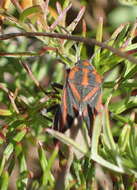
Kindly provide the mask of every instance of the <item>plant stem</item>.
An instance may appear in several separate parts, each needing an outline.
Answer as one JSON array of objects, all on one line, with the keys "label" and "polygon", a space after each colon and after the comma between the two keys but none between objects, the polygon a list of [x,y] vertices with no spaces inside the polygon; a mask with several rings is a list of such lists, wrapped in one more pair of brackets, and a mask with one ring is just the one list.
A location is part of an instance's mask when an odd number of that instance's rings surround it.
[{"label": "plant stem", "polygon": [[118,49],[111,47],[113,46],[108,46],[106,43],[100,42],[92,38],[86,38],[79,36],[69,35],[57,33],[53,33],[39,32],[21,32],[19,33],[13,33],[0,35],[0,40],[5,40],[21,36],[32,37],[39,36],[43,36],[53,38],[65,39],[69,40],[73,40],[75,41],[84,43],[88,45],[92,45],[93,44],[99,46],[104,49],[108,49],[109,50],[118,56],[123,58],[129,60],[129,61],[137,64],[137,59],[132,56],[127,54],[128,53],[123,52]]}]

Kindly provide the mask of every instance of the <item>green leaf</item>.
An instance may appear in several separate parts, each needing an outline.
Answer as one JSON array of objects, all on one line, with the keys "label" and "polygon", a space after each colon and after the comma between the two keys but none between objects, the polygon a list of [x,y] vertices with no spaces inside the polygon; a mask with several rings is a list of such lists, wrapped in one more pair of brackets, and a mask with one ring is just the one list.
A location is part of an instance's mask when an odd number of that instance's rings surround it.
[{"label": "green leaf", "polygon": [[3,153],[3,156],[0,162],[0,175],[1,175],[5,166],[6,161],[8,160],[12,153],[14,149],[14,147],[12,143],[9,143]]},{"label": "green leaf", "polygon": [[48,161],[48,170],[50,171],[51,170],[55,160],[57,156],[59,151],[57,147],[56,146],[52,153]]},{"label": "green leaf", "polygon": [[8,189],[9,179],[9,175],[7,171],[4,171],[2,174],[0,181],[0,189],[3,190],[7,190]]},{"label": "green leaf", "polygon": [[100,67],[101,65],[100,71],[99,69],[100,74],[104,74],[106,72],[110,70],[120,63],[121,63],[122,60],[123,62],[123,58],[113,55],[106,55],[106,58],[102,58],[101,56],[100,61]]},{"label": "green leaf", "polygon": [[28,176],[27,165],[25,157],[23,152],[18,156],[19,162],[19,167],[20,175],[18,180],[17,181],[17,186],[19,190],[26,190],[27,185],[28,181]]},{"label": "green leaf", "polygon": [[135,44],[130,44],[124,49],[127,51],[132,50],[136,50],[137,48],[137,43],[133,43]]},{"label": "green leaf", "polygon": [[[101,17],[100,16],[99,21],[96,34],[96,40],[100,42],[102,41],[103,33],[103,18]],[[94,58],[95,62],[95,66],[98,70],[99,67],[100,59],[100,54],[101,48],[99,46],[95,46],[94,53],[95,51],[95,60]]]},{"label": "green leaf", "polygon": [[14,149],[14,147],[12,143],[9,143],[5,150],[4,151],[4,155],[6,158],[8,160]]},{"label": "green leaf", "polygon": [[27,131],[26,129],[26,125],[22,125],[22,127],[21,131],[18,131],[17,133],[13,138],[14,141],[19,142],[23,139]]},{"label": "green leaf", "polygon": [[3,157],[0,161],[0,176],[2,173],[5,165],[6,159],[6,157],[4,155]]},{"label": "green leaf", "polygon": [[112,113],[112,118],[125,124],[129,123],[130,121],[128,117],[126,117],[116,114]]},{"label": "green leaf", "polygon": [[41,146],[40,146],[38,150],[39,155],[39,159],[41,167],[43,172],[42,181],[42,185],[47,185],[48,181],[48,177],[47,170],[46,171],[48,163],[45,152]]},{"label": "green leaf", "polygon": [[47,185],[49,181],[50,183],[51,184],[52,184],[54,179],[53,178],[53,177],[50,171],[50,167],[47,160],[45,152],[42,147],[41,145],[38,150],[39,155],[39,159],[43,173],[42,178],[42,185]]},{"label": "green leaf", "polygon": [[123,99],[117,103],[114,103],[109,106],[110,109],[113,113],[118,114],[119,114],[129,109],[137,106],[137,96],[130,96],[128,100],[126,99],[128,98]]},{"label": "green leaf", "polygon": [[0,116],[8,116],[12,115],[12,112],[9,110],[4,109],[0,109]]},{"label": "green leaf", "polygon": [[15,148],[15,153],[17,157],[21,154],[22,150],[22,146],[21,143],[16,143]]},{"label": "green leaf", "polygon": [[124,80],[132,78],[137,72],[137,65],[134,65],[128,62],[127,64],[126,62],[126,69],[124,77]]},{"label": "green leaf", "polygon": [[131,129],[131,126],[127,125],[126,124],[123,128],[119,138],[118,142],[120,149],[121,152],[124,152],[127,146],[129,141],[129,137]]},{"label": "green leaf", "polygon": [[64,9],[69,6],[70,2],[69,0],[65,0],[63,4],[63,9]]},{"label": "green leaf", "polygon": [[70,138],[69,138],[65,135],[57,131],[51,129],[47,129],[46,131],[53,136],[65,144],[73,146],[75,148],[80,152],[85,155],[87,154],[87,150],[86,152],[84,148],[83,150],[79,145],[75,143],[75,141]]},{"label": "green leaf", "polygon": [[35,6],[30,7],[26,9],[20,14],[20,18],[18,19],[22,22],[26,22],[24,21],[28,18],[27,17],[31,15],[31,14],[42,13],[42,10],[40,6],[39,5],[35,5]]},{"label": "green leaf", "polygon": [[108,148],[115,152],[116,150],[116,145],[114,141],[110,125],[110,121],[108,112],[107,108],[104,108],[103,115],[103,138],[104,142]]},{"label": "green leaf", "polygon": [[137,5],[137,0],[119,0],[120,3],[125,5],[129,5],[132,6]]},{"label": "green leaf", "polygon": [[104,167],[114,171],[117,172],[121,173],[125,173],[125,170],[124,169],[113,164],[105,160],[105,159],[98,155],[94,154],[92,154],[91,157],[94,161],[98,163],[102,166],[104,166]]},{"label": "green leaf", "polygon": [[137,142],[136,144],[137,140],[137,132],[136,128],[132,127],[131,130],[131,132],[129,136],[129,148],[131,155],[135,162],[137,162],[137,147],[136,149],[137,146]]},{"label": "green leaf", "polygon": [[[127,28],[130,26],[126,23],[125,24],[121,24],[120,27],[119,25],[117,29],[116,27],[116,29],[111,36],[111,39],[108,43],[109,46],[112,46],[116,40],[117,37],[119,37],[119,34],[123,33],[122,31],[124,31],[125,34],[125,31],[127,31]],[[121,41],[119,39],[116,41]],[[104,51],[108,51],[106,50],[103,51],[104,54]],[[124,36],[123,35],[123,37],[124,37]]]},{"label": "green leaf", "polygon": [[79,22],[83,16],[85,11],[85,7],[83,6],[80,10],[77,16],[72,22],[69,26],[66,27],[67,31],[69,31],[69,33],[72,33]]},{"label": "green leaf", "polygon": [[97,115],[94,121],[93,130],[92,140],[91,149],[91,156],[93,154],[97,154],[98,150],[99,138],[101,133],[102,123],[102,113],[101,113]]}]

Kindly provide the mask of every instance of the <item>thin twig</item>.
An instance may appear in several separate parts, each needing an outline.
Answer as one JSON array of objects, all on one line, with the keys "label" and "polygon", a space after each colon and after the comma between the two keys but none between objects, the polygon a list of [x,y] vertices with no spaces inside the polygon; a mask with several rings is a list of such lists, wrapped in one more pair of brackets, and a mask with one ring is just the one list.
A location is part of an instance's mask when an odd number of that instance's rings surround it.
[{"label": "thin twig", "polygon": [[129,60],[129,61],[137,64],[137,59],[130,55],[127,55],[129,54],[123,52],[118,49],[111,47],[113,46],[108,46],[108,45],[102,42],[99,42],[92,38],[93,39],[89,38],[85,38],[78,36],[70,35],[66,35],[57,33],[53,33],[37,32],[23,32],[19,33],[13,33],[0,35],[0,40],[5,40],[21,36],[32,37],[39,36],[43,36],[47,37],[54,38],[64,39],[71,40],[84,43],[84,44],[91,45],[93,44],[99,46],[104,49],[108,49],[109,50],[118,56],[123,58]]},{"label": "thin twig", "polygon": [[11,57],[20,57],[24,56],[22,57],[38,56],[42,55],[47,51],[52,51],[50,50],[57,52],[58,51],[57,48],[46,46],[42,47],[38,52],[31,52],[33,51],[26,52],[28,51],[22,52],[15,52],[17,53],[9,52],[0,52],[0,56]]},{"label": "thin twig", "polygon": [[7,88],[1,83],[0,84],[0,89],[1,89],[5,92],[6,92],[9,98],[14,109],[17,114],[19,114],[19,111],[16,105],[15,101],[15,97],[12,91],[11,91]]},{"label": "thin twig", "polygon": [[[96,22],[90,14],[88,10],[87,9],[85,10],[84,19],[85,19],[88,26],[89,27],[92,29],[95,29],[97,25]],[[79,0],[70,0],[72,3],[74,10],[80,11],[81,7],[81,2],[80,4]]]},{"label": "thin twig", "polygon": [[38,80],[36,79],[31,70],[27,64],[28,63],[25,63],[20,60],[20,63],[24,68],[30,77],[34,82],[37,87],[46,94],[46,92],[40,84]]}]

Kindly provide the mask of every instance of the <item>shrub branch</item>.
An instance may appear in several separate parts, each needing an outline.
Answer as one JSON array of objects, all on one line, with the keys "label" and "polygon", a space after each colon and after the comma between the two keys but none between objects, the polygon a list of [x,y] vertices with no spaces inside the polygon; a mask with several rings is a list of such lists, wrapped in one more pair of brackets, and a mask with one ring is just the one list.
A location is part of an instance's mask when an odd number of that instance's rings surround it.
[{"label": "shrub branch", "polygon": [[56,33],[37,32],[23,32],[19,33],[13,33],[0,35],[0,40],[5,40],[17,37],[24,36],[28,37],[43,36],[47,37],[54,38],[64,39],[71,40],[84,43],[84,44],[91,45],[93,44],[98,46],[104,49],[108,49],[109,50],[118,56],[123,58],[129,60],[129,61],[137,64],[137,59],[130,55],[129,55],[125,52],[120,51],[120,50],[108,45],[102,42],[100,42],[92,38],[84,38],[79,36],[69,35],[62,34]]}]

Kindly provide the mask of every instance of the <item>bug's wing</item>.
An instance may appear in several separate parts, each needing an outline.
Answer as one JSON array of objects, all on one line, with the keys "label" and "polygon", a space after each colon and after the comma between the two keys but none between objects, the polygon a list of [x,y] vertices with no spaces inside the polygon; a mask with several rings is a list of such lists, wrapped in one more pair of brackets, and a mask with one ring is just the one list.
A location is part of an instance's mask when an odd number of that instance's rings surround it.
[{"label": "bug's wing", "polygon": [[93,123],[93,119],[95,114],[100,111],[101,105],[101,89],[98,85],[98,87],[96,87],[93,89],[91,91],[87,96],[86,98],[86,95],[84,99],[87,101],[85,101],[86,105],[83,111],[83,118],[86,123],[88,130],[91,130],[91,127]]},{"label": "bug's wing", "polygon": [[63,88],[63,93],[61,102],[61,106],[58,109],[55,115],[54,124],[54,129],[59,131],[62,132],[66,131],[69,127],[70,129],[72,125],[75,117],[77,116],[78,109],[76,103],[75,105],[75,100],[71,91],[69,84],[69,83],[68,81],[65,85],[64,90]]},{"label": "bug's wing", "polygon": [[93,115],[95,111],[95,113],[100,111],[102,103],[102,96],[101,89],[99,86],[97,90],[95,93],[92,97],[88,104],[89,104],[91,108],[92,108],[94,112],[93,111]]}]

